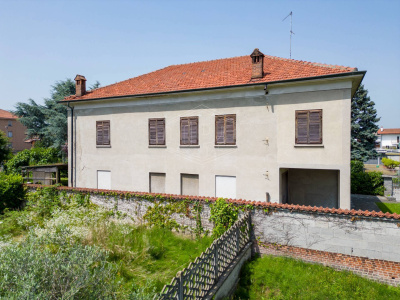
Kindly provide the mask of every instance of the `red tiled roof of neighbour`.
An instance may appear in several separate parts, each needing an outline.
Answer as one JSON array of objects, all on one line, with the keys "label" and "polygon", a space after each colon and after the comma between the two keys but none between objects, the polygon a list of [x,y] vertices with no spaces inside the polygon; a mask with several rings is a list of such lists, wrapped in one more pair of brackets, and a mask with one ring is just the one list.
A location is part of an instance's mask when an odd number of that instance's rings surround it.
[{"label": "red tiled roof of neighbour", "polygon": [[[251,201],[240,199],[226,199],[227,201],[236,205],[251,205],[255,207],[277,210],[282,209],[292,211],[299,211],[311,213],[320,213],[346,215],[355,219],[359,217],[384,218],[389,219],[400,220],[400,214],[394,213],[392,214],[388,212],[384,213],[382,212],[344,209],[338,208],[332,208],[300,205],[290,204],[284,204],[269,202]],[[183,200],[187,199],[197,201],[214,202],[219,198],[215,197],[196,196],[169,194],[162,194],[142,192],[127,191],[86,188],[81,188],[62,186],[56,187],[56,189],[64,191],[74,191],[83,193],[98,194],[105,194],[110,193],[115,196],[126,197],[139,197],[148,196],[156,198],[160,196],[168,199]],[[39,189],[50,186],[36,184],[25,184],[25,186],[29,188]]]},{"label": "red tiled roof of neighbour", "polygon": [[73,95],[63,99],[67,101],[102,98],[170,92],[221,87],[242,85],[258,83],[264,83],[287,80],[344,73],[357,71],[357,68],[323,64],[283,58],[265,55],[264,60],[264,77],[251,80],[252,68],[252,63],[251,56],[243,56],[230,58],[176,65],[172,65],[162,69],[146,74],[113,84],[90,91],[80,97]]},{"label": "red tiled roof of neighbour", "polygon": [[397,134],[400,134],[400,128],[394,128],[392,129],[383,129],[383,130],[382,132],[380,128],[377,133],[379,135]]},{"label": "red tiled roof of neighbour", "polygon": [[5,110],[0,109],[0,119],[17,119],[18,117],[10,112]]}]

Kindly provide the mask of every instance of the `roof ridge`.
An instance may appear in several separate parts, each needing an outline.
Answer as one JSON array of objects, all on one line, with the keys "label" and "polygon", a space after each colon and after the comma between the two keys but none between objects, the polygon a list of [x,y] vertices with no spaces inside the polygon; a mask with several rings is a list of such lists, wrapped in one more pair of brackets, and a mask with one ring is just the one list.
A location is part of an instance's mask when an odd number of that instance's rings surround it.
[{"label": "roof ridge", "polygon": [[358,69],[350,66],[334,65],[322,63],[306,61],[293,59],[289,58],[285,58],[276,56],[268,55],[266,55],[264,56],[273,59],[274,59],[291,62],[301,63],[305,65],[312,65],[320,67],[324,67],[336,69]]}]

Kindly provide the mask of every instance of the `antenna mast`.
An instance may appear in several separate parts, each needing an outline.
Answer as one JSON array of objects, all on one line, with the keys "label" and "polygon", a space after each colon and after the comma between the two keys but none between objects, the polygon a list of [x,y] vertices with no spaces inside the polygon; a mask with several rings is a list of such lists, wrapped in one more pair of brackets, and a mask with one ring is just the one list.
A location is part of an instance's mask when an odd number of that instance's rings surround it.
[{"label": "antenna mast", "polygon": [[292,11],[281,21],[285,21],[290,15],[290,60],[291,58],[291,45],[292,35],[295,33],[292,30],[292,13],[293,15]]}]

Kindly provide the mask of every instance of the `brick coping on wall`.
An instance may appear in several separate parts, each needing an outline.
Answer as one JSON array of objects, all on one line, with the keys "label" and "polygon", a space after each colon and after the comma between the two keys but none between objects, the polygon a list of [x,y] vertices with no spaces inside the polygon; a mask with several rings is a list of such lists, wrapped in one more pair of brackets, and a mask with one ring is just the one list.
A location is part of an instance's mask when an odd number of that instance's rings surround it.
[{"label": "brick coping on wall", "polygon": [[[400,220],[400,214],[392,213],[394,214],[373,211],[353,210],[346,209],[326,208],[322,207],[288,204],[282,204],[271,202],[252,201],[240,199],[225,199],[229,202],[238,205],[250,205],[265,209],[271,209],[295,211],[313,213],[319,213],[341,215],[349,216],[353,217],[380,218],[396,220]],[[218,198],[216,197],[196,196],[169,194],[163,194],[143,192],[112,190],[99,189],[58,186],[57,189],[63,191],[74,191],[93,194],[112,193],[116,195],[125,196],[129,195],[132,196],[144,196],[163,197],[178,200],[183,200],[187,199],[191,200],[215,202]],[[32,188],[55,187],[53,186],[34,184],[25,184],[26,187]]]},{"label": "brick coping on wall", "polygon": [[261,243],[259,242],[254,244],[255,251],[263,255],[284,256],[302,260],[308,262],[320,264],[332,267],[336,269],[350,271],[363,277],[393,285],[398,286],[400,285],[400,262],[396,262],[378,259],[370,259],[365,257],[353,256],[344,254],[303,248],[291,246],[285,246],[267,243]]}]

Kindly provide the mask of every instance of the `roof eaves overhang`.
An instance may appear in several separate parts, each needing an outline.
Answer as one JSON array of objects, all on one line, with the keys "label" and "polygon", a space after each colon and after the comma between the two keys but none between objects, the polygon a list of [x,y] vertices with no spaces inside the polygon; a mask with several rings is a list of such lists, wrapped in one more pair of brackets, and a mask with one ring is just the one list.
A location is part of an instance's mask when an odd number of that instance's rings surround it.
[{"label": "roof eaves overhang", "polygon": [[262,86],[276,84],[280,84],[301,82],[315,80],[330,79],[348,77],[353,77],[352,92],[352,98],[357,90],[363,79],[367,71],[353,71],[355,72],[350,72],[333,74],[318,76],[300,78],[284,80],[264,82],[260,82],[250,83],[238,85],[232,85],[216,87],[193,89],[154,93],[138,94],[97,98],[70,100],[62,100],[57,103],[85,103],[95,101],[114,100],[133,98],[156,97],[169,95],[173,94],[184,93],[189,93],[205,91],[219,90],[229,88],[239,88],[257,86]]}]

